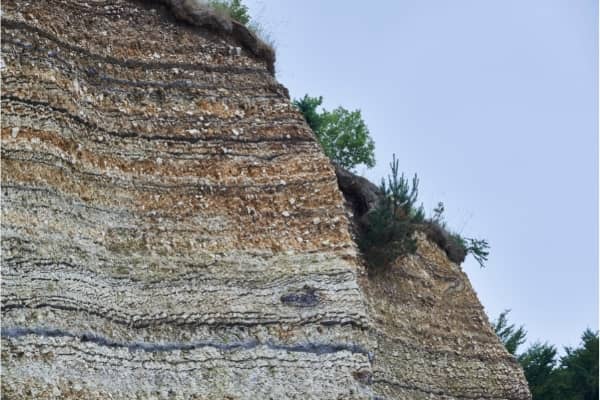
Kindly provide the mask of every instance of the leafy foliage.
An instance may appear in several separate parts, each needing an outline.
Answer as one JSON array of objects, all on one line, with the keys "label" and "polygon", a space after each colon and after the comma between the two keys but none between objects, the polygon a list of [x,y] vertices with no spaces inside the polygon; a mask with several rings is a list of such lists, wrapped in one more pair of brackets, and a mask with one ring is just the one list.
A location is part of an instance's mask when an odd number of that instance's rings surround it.
[{"label": "leafy foliage", "polygon": [[455,241],[459,246],[463,248],[466,254],[471,254],[482,268],[485,267],[485,263],[488,259],[489,253],[489,245],[486,239],[482,239],[470,238],[464,237],[457,233],[450,233],[451,239]]},{"label": "leafy foliage", "polygon": [[468,254],[472,255],[481,267],[485,267],[485,263],[488,259],[489,253],[489,244],[486,239],[467,238],[455,232],[451,232],[448,228],[443,215],[445,207],[443,202],[438,202],[438,205],[434,208],[432,217],[426,221],[427,229],[425,229],[429,238],[438,244],[441,248],[445,250],[450,259],[455,262],[461,263]]},{"label": "leafy foliage", "polygon": [[546,343],[540,343],[538,342],[529,347],[526,352],[519,356],[518,360],[523,368],[533,399],[546,399],[551,400],[560,398],[559,394],[558,373],[556,369],[556,357],[557,351],[555,347]]},{"label": "leafy foliage", "polygon": [[368,167],[373,167],[375,164],[374,151],[374,143],[370,136],[368,129],[362,118],[360,110],[349,111],[339,106],[331,112],[325,112],[322,119],[322,125],[319,134],[319,140],[327,155],[341,166],[352,169],[360,164],[364,164]]},{"label": "leafy foliage", "polygon": [[[583,333],[581,347],[573,348],[565,347],[566,355],[557,360],[557,349],[550,344],[537,342],[532,345],[524,352],[516,357],[523,368],[532,396],[532,400],[597,400],[599,395],[599,342],[598,333],[588,329]],[[515,328],[515,324],[509,324],[507,317],[508,311],[504,311],[493,325],[494,330],[511,354],[516,354],[519,346],[524,343],[526,334],[523,327]]]},{"label": "leafy foliage", "polygon": [[332,111],[324,110],[320,112],[316,109],[322,105],[323,97],[311,97],[306,95],[301,99],[297,99],[292,103],[301,111],[310,127],[314,132],[325,153],[332,161],[345,168],[351,170],[361,164],[371,167],[375,165],[374,150],[374,144],[369,131],[362,117],[360,110],[349,111],[340,106]]},{"label": "leafy foliage", "polygon": [[233,19],[245,25],[248,25],[250,21],[250,17],[248,13],[248,7],[241,2],[241,0],[209,0],[208,4],[216,10],[220,11],[231,17]]},{"label": "leafy foliage", "polygon": [[320,131],[322,123],[321,119],[321,115],[316,109],[321,106],[323,101],[323,96],[315,97],[311,97],[307,94],[301,99],[295,99],[293,103],[303,115],[310,128],[316,133],[316,132]]},{"label": "leafy foliage", "polygon": [[497,320],[492,323],[493,330],[503,343],[509,353],[515,355],[518,347],[524,343],[526,339],[526,332],[523,326],[516,328],[514,324],[509,324],[507,316],[510,312],[510,310],[504,310],[499,316]]},{"label": "leafy foliage", "polygon": [[595,333],[588,329],[582,335],[582,345],[578,348],[565,348],[566,355],[561,358],[561,370],[563,379],[567,384],[568,392],[563,394],[565,399],[596,400],[599,396],[599,341],[598,332]]}]

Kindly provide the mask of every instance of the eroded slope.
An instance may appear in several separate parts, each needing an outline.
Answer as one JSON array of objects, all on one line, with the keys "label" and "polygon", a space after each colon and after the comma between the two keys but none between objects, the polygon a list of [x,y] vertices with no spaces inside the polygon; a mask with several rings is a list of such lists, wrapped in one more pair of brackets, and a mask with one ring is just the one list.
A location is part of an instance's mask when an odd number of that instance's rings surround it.
[{"label": "eroded slope", "polygon": [[521,372],[495,338],[465,275],[432,244],[422,240],[420,255],[401,261],[390,273],[368,280],[359,265],[334,171],[298,112],[291,107],[286,90],[273,79],[271,60],[260,56],[246,39],[182,22],[160,2],[47,0],[39,1],[9,1],[2,3],[2,56],[6,66],[2,72],[2,394],[7,398],[79,398],[276,399],[283,398],[364,399],[368,398],[527,399]]},{"label": "eroded slope", "polygon": [[467,277],[460,267],[449,261],[445,253],[437,246],[420,234],[417,254],[409,256],[398,262],[386,271],[360,281],[369,305],[369,313],[372,323],[372,333],[377,343],[373,364],[373,390],[385,398],[402,399],[530,399],[527,383],[519,364],[504,348],[494,333]]}]

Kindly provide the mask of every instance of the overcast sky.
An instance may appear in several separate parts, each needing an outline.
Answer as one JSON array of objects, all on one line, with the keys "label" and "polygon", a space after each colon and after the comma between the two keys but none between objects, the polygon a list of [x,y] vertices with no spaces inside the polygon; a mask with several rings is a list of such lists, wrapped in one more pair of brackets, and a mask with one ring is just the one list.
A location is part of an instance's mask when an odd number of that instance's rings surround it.
[{"label": "overcast sky", "polygon": [[428,211],[443,200],[450,226],[465,235],[489,240],[492,252],[484,270],[471,258],[462,264],[492,320],[504,309],[512,309],[510,320],[526,326],[530,342],[540,339],[559,346],[578,344],[583,329],[598,327],[598,15],[597,2],[592,0],[385,1],[247,0],[250,10],[272,36],[277,47],[277,76],[295,98],[307,94],[324,96],[326,108],[360,109],[376,143],[377,167],[358,171],[378,183],[388,171],[393,152],[399,157],[401,169],[410,175],[416,172],[420,178],[420,196]]}]

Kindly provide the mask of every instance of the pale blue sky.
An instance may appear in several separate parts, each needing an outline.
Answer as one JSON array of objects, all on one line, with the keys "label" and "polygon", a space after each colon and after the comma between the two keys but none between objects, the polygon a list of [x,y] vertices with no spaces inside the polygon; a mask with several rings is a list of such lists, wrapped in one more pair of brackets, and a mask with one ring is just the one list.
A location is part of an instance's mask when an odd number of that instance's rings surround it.
[{"label": "pale blue sky", "polygon": [[449,224],[467,236],[487,238],[493,249],[486,269],[482,269],[470,258],[463,266],[492,320],[505,308],[512,309],[510,320],[526,325],[529,341],[542,340],[559,346],[576,345],[585,327],[598,327],[598,5],[593,0],[492,0],[455,1],[400,0],[396,1],[246,0],[247,5],[277,43],[277,77],[295,98],[307,94],[324,96],[328,110],[340,105],[350,109],[360,108],[376,144],[377,167],[358,171],[377,182],[386,174],[394,151],[400,159],[401,169],[411,176],[415,172],[420,176],[420,197],[429,211],[441,200],[445,202]]}]

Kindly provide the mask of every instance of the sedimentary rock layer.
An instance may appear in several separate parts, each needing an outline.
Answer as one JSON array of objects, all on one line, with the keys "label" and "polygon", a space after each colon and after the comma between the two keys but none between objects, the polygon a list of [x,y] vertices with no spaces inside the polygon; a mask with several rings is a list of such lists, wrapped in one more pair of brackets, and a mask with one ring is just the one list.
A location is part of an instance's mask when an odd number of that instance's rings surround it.
[{"label": "sedimentary rock layer", "polygon": [[373,390],[385,399],[529,399],[530,395],[521,369],[514,357],[508,354],[492,330],[489,322],[466,276],[459,266],[449,261],[446,254],[436,245],[426,239],[424,234],[419,234],[419,246],[417,254],[406,257],[385,271],[360,280],[369,305],[369,313],[371,320],[371,332],[377,344],[373,359]]},{"label": "sedimentary rock layer", "polygon": [[[372,388],[377,398],[402,399],[531,399],[526,380],[516,359],[508,353],[493,331],[486,315],[466,275],[459,266],[450,260],[446,252],[429,233],[426,225],[421,225],[416,233],[417,247],[416,254],[409,254],[384,267],[372,268],[369,276],[359,275],[359,282],[368,305],[369,331],[375,345],[372,360]],[[336,168],[339,186],[344,194],[353,232],[356,237],[369,221],[368,215],[381,200],[382,192],[374,185],[366,180],[340,168]]]},{"label": "sedimentary rock layer", "polygon": [[2,385],[4,396],[23,398],[109,398],[154,397],[198,398],[369,397],[368,385],[355,377],[370,371],[366,312],[356,278],[357,264],[333,170],[299,114],[291,106],[285,89],[274,80],[267,63],[232,39],[177,21],[162,4],[119,1],[86,2],[52,0],[39,2],[3,1],[2,173],[3,218],[2,259],[3,354]]},{"label": "sedimentary rock layer", "polygon": [[[291,106],[286,90],[272,76],[272,60],[252,47],[252,40],[192,23],[161,2],[57,0],[35,1],[6,0],[2,5],[2,365],[2,395],[6,398],[33,399],[175,398],[179,399],[384,398],[525,398],[520,372],[495,339],[464,275],[444,258],[408,265],[420,279],[391,274],[389,281],[366,280],[357,255],[334,171],[300,114]],[[462,279],[463,291],[439,292],[447,280],[435,274],[447,269]],[[385,288],[396,286],[403,291],[389,296]]]}]

